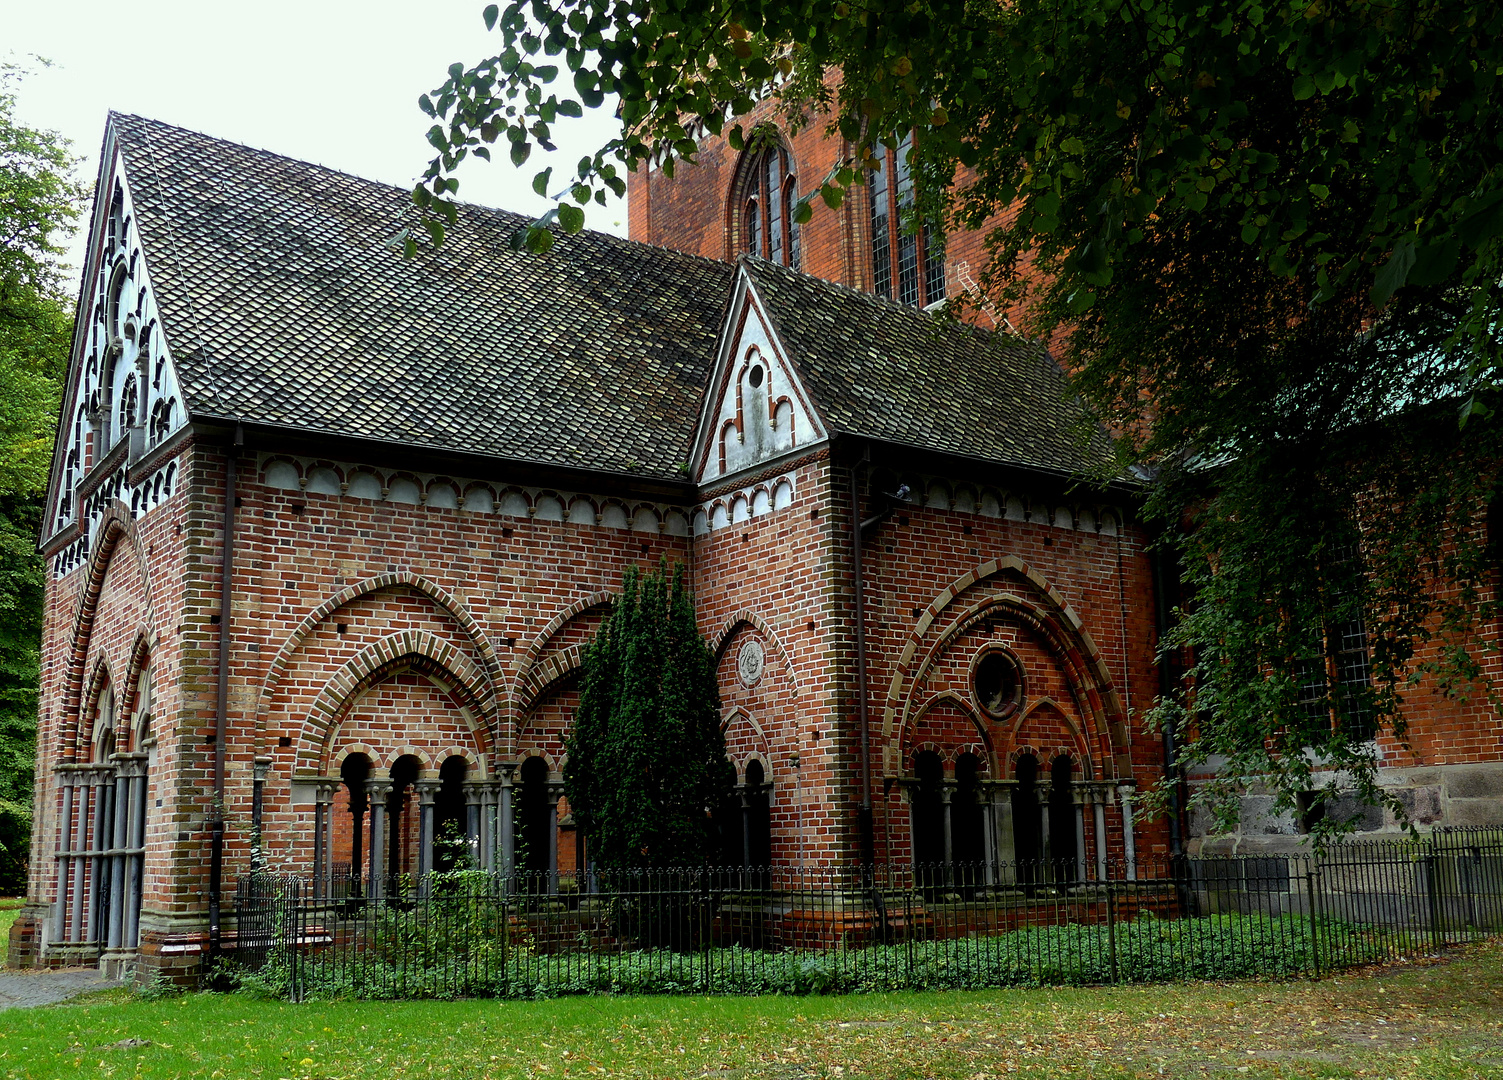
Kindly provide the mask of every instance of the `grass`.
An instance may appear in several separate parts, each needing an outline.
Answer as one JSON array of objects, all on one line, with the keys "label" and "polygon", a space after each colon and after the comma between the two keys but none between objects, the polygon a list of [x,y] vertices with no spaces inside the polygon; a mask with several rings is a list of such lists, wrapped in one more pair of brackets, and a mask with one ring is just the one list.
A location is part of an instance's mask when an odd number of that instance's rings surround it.
[{"label": "grass", "polygon": [[786,1080],[908,1077],[959,1080],[1070,1078],[1287,1078],[1390,1077],[1396,1080],[1457,1080],[1503,1076],[1503,941],[1462,949],[1442,963],[1393,965],[1316,982],[1260,982],[816,997],[587,997],[535,1002],[282,1003],[238,995],[198,994],[149,1002],[123,990],[44,1009],[0,1013],[0,1077],[277,1078],[304,1080],[404,1077],[582,1080],[602,1076]]},{"label": "grass", "polygon": [[25,897],[9,897],[0,899],[0,943],[7,941],[11,927],[18,917],[25,902]]}]

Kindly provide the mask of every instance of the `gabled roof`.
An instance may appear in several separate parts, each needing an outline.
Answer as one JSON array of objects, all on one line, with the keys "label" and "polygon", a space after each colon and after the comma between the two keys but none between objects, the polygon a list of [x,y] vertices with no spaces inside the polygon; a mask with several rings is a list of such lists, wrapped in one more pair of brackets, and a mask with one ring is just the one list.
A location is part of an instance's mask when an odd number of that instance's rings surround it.
[{"label": "gabled roof", "polygon": [[387,243],[414,216],[407,191],[141,118],[114,113],[109,122],[131,186],[144,250],[190,416],[222,418],[561,466],[680,479],[734,268],[730,265],[591,232],[561,237],[547,256],[513,252],[508,239],[527,218],[498,210],[466,205],[442,250],[407,261]]},{"label": "gabled roof", "polygon": [[758,258],[745,257],[741,261],[829,431],[1057,474],[1094,472],[1111,459],[1107,434],[1088,421],[1082,404],[1068,396],[1065,374],[1042,346],[933,316],[904,305],[799,273]]}]

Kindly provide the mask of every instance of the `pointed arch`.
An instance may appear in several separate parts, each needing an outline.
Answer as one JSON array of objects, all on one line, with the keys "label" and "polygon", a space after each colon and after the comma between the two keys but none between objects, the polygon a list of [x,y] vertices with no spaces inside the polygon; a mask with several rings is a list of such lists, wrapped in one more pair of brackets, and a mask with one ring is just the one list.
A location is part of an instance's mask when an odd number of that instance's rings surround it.
[{"label": "pointed arch", "polygon": [[63,698],[63,722],[59,733],[62,747],[76,749],[84,702],[86,667],[97,611],[105,580],[122,545],[131,553],[139,576],[145,613],[145,633],[152,633],[156,624],[147,564],[133,516],[125,504],[116,498],[104,509],[95,527],[95,538],[87,566],[70,639],[70,660]]},{"label": "pointed arch", "polygon": [[549,644],[570,622],[582,615],[598,609],[607,608],[615,602],[615,593],[603,590],[594,592],[574,602],[554,616],[527,647],[516,676],[510,706],[518,716],[538,700],[548,688],[578,668],[581,658],[580,647],[576,645],[560,651],[543,663],[541,659]]},{"label": "pointed arch", "polygon": [[[979,565],[941,591],[921,614],[904,645],[883,711],[883,735],[888,741],[889,769],[901,757],[901,736],[914,709],[911,688],[919,686],[946,646],[961,634],[1000,609],[1034,629],[1064,667],[1067,680],[1081,710],[1108,739],[1116,775],[1132,775],[1126,713],[1102,655],[1077,614],[1044,576],[1013,555]],[[981,599],[950,620],[933,644],[920,653],[925,638],[961,595],[979,583],[1007,574],[1025,585],[1026,595],[1001,593]]]},{"label": "pointed arch", "polygon": [[792,696],[797,699],[800,695],[800,687],[795,669],[778,636],[767,622],[754,612],[743,608],[730,616],[717,635],[713,648],[714,660],[717,665],[721,662],[731,642],[740,628],[745,625],[753,628],[769,642],[782,664],[790,684]]},{"label": "pointed arch", "polygon": [[947,704],[958,708],[976,730],[978,742],[990,752],[992,748],[992,741],[987,731],[985,720],[967,697],[953,690],[947,689],[938,692],[923,701],[905,720],[905,729],[899,733],[899,747],[907,735],[915,731],[927,713],[939,705]]}]

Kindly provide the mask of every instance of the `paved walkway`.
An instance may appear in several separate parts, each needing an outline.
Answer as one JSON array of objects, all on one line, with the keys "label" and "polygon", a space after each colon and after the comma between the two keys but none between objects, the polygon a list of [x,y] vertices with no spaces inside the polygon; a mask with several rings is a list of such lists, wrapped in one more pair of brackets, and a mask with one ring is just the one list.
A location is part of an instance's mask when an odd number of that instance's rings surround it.
[{"label": "paved walkway", "polygon": [[26,1008],[55,1003],[91,991],[123,985],[120,981],[105,978],[96,968],[67,968],[18,971],[0,971],[0,1010],[15,1008]]}]

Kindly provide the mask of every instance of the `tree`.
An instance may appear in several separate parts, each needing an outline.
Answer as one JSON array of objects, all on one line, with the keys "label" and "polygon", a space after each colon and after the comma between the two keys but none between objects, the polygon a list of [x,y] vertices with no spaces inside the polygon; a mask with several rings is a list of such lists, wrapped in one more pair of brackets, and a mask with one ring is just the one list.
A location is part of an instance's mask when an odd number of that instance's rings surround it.
[{"label": "tree", "polygon": [[31,815],[43,596],[43,566],[36,550],[62,381],[66,370],[72,331],[71,304],[62,288],[61,239],[70,233],[87,191],[70,175],[75,163],[67,142],[55,133],[26,127],[15,119],[15,88],[24,71],[10,64],[0,66],[0,850],[0,894],[24,890]]},{"label": "tree", "polygon": [[[502,144],[519,167],[560,121],[619,94],[623,131],[563,182],[539,173],[536,190],[562,189],[558,207],[513,240],[545,251],[551,226],[580,229],[588,200],[623,190],[622,171],[694,157],[701,131],[747,141],[741,118],[762,98],[776,99],[790,128],[818,122],[849,151],[796,211],[801,221],[859,187],[878,147],[912,130],[921,195],[912,218],[987,231],[992,258],[983,287],[1027,308],[1026,330],[1062,345],[1074,386],[1118,439],[1116,469],[1144,476],[1163,547],[1183,562],[1188,592],[1165,646],[1184,674],[1153,715],[1179,732],[1182,765],[1223,757],[1230,786],[1261,775],[1287,810],[1308,798],[1318,768],[1380,801],[1373,728],[1404,737],[1411,682],[1422,675],[1449,694],[1487,693],[1476,631],[1494,612],[1478,600],[1490,565],[1475,542],[1499,453],[1497,425],[1462,422],[1494,408],[1503,281],[1502,7],[1433,0],[1064,0],[1048,5],[937,0],[721,0],[700,6],[613,0],[518,1],[484,10],[501,49],[420,99],[437,154],[413,196],[441,242],[461,160]],[[1355,624],[1366,633],[1372,682],[1342,676],[1338,632]]]},{"label": "tree", "polygon": [[726,757],[714,656],[698,633],[690,594],[683,585],[681,565],[669,579],[666,561],[658,571],[644,576],[629,567],[607,620],[583,652],[579,706],[566,742],[565,793],[596,865],[602,869],[659,869],[702,865],[714,847],[710,812],[721,805],[735,784],[734,768]]}]

